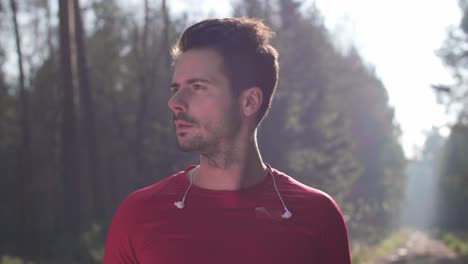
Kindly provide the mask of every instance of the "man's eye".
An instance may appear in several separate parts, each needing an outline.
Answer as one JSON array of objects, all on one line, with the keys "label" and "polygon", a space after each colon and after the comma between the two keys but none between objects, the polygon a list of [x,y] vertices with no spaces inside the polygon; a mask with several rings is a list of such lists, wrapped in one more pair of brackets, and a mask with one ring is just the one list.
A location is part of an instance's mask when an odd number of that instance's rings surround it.
[{"label": "man's eye", "polygon": [[194,84],[193,87],[195,90],[201,90],[205,88],[204,86],[198,84]]},{"label": "man's eye", "polygon": [[179,88],[177,87],[170,87],[170,90],[172,93],[176,93],[177,92]]}]

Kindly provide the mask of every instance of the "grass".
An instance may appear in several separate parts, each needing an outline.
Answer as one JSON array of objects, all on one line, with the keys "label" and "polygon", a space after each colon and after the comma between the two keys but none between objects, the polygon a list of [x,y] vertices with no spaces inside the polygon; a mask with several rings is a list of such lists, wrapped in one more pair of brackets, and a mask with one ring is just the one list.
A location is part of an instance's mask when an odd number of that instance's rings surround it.
[{"label": "grass", "polygon": [[383,240],[375,246],[366,245],[362,243],[357,243],[352,244],[352,264],[367,264],[374,263],[378,259],[389,255],[397,250],[403,244],[408,240],[410,234],[410,230],[404,230],[404,229],[395,233]]},{"label": "grass", "polygon": [[0,259],[0,264],[35,264],[32,262],[27,262],[24,260],[18,257],[16,257],[5,255],[7,256],[2,256]]},{"label": "grass", "polygon": [[464,258],[468,258],[468,234],[466,233],[457,233],[457,234],[449,232],[442,235],[441,238],[442,240],[446,245],[460,256]]}]

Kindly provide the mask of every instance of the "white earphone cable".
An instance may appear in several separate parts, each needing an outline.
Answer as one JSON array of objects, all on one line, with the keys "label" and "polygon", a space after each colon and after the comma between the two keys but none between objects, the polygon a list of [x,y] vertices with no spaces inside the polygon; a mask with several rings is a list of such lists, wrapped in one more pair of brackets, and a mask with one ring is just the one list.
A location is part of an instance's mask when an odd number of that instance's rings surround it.
[{"label": "white earphone cable", "polygon": [[292,214],[288,209],[282,198],[282,197],[277,187],[276,183],[275,178],[271,170],[267,167],[268,170],[272,177],[274,186],[278,196],[285,210],[284,215],[283,213],[282,218],[287,219],[291,218],[292,216]]},{"label": "white earphone cable", "polygon": [[185,192],[185,193],[182,200],[174,202],[174,204],[177,208],[182,209],[185,207],[185,201],[187,194],[192,186],[193,185],[193,181],[192,178],[193,172],[198,166],[194,168],[189,172],[190,185]]},{"label": "white earphone cable", "polygon": [[[277,187],[275,178],[271,170],[267,167],[268,170],[273,180],[274,187],[279,198],[283,206],[285,211],[282,216],[282,218],[287,219],[291,218],[292,217],[292,213],[288,209]],[[198,166],[194,168],[189,172],[189,176],[190,184],[185,193],[182,200],[174,202],[174,205],[179,209],[183,209],[185,206],[185,200],[189,191],[193,184],[193,180],[192,178],[193,172]]]}]

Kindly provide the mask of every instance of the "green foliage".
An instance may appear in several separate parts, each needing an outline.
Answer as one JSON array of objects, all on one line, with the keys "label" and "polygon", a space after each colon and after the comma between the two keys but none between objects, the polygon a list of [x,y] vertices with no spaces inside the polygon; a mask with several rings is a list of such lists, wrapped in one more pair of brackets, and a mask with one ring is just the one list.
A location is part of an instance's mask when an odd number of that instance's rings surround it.
[{"label": "green foliage", "polygon": [[442,162],[441,178],[439,186],[440,197],[438,207],[439,215],[444,216],[438,222],[438,226],[443,229],[454,230],[459,230],[461,229],[468,230],[468,208],[466,205],[468,201],[468,126],[463,124],[456,124],[452,129],[451,133],[447,141]]},{"label": "green foliage", "polygon": [[467,105],[468,101],[468,90],[466,85],[468,80],[468,75],[466,70],[468,67],[468,48],[467,44],[468,26],[468,10],[466,1],[462,0],[459,3],[460,10],[462,13],[462,18],[458,27],[453,27],[449,28],[447,37],[443,44],[437,52],[438,55],[451,72],[454,82],[450,84],[441,84],[433,86],[438,93],[439,97],[439,101],[445,105],[450,109],[451,107],[453,113],[459,116],[459,121],[468,119],[468,109]]},{"label": "green foliage", "polygon": [[404,171],[405,165],[405,160],[401,146],[398,142],[399,136],[399,128],[394,123],[393,109],[388,106],[388,97],[384,86],[375,76],[372,70],[365,66],[357,54],[351,51],[341,67],[342,77],[337,79],[335,85],[339,87],[342,101],[339,106],[350,122],[353,141],[356,147],[354,153],[363,166],[362,175],[358,178],[351,195],[352,200],[356,202],[356,206],[364,206],[365,208],[355,210],[366,212],[363,221],[372,225],[382,232],[391,227],[398,214],[405,183]]},{"label": "green foliage", "polygon": [[104,255],[105,239],[105,235],[102,228],[100,224],[92,224],[89,230],[81,234],[81,241],[92,263],[102,263]]},{"label": "green foliage", "polygon": [[374,263],[378,259],[389,255],[397,250],[404,242],[408,240],[411,231],[403,229],[399,231],[392,234],[386,238],[376,245],[355,243],[352,244],[352,263],[357,264],[367,264]]},{"label": "green foliage", "polygon": [[450,69],[455,82],[448,85],[435,85],[434,88],[438,91],[440,102],[446,105],[457,117],[456,123],[452,125],[450,134],[444,147],[440,175],[439,200],[437,205],[439,218],[437,222],[437,227],[447,232],[442,238],[451,248],[465,255],[467,254],[466,237],[462,238],[458,237],[454,232],[460,232],[464,233],[468,228],[468,208],[466,205],[468,200],[468,90],[466,85],[468,80],[467,70],[468,68],[468,50],[467,45],[468,23],[468,2],[465,0],[458,0],[459,6],[462,13],[462,18],[459,26],[450,28],[446,40],[438,52],[438,54],[447,67]]},{"label": "green foliage", "polygon": [[445,244],[451,249],[458,254],[463,257],[468,258],[468,235],[466,234],[462,235],[453,233],[446,233],[446,234],[442,236],[442,239]]},{"label": "green foliage", "polygon": [[0,264],[35,264],[35,262],[29,261],[27,261],[19,257],[15,257],[6,255],[7,256],[2,256],[0,260]]}]

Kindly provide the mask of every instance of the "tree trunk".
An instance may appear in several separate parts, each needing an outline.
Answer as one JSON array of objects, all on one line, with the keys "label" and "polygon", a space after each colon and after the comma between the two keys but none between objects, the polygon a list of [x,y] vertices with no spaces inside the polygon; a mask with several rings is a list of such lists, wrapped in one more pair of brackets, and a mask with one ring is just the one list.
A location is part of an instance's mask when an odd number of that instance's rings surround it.
[{"label": "tree trunk", "polygon": [[77,239],[80,225],[80,202],[79,177],[80,173],[79,169],[79,155],[76,118],[74,100],[74,90],[72,78],[71,52],[70,43],[70,17],[69,13],[73,6],[73,0],[59,0],[60,43],[61,67],[61,73],[63,92],[62,142],[62,159],[61,164],[62,168],[64,204],[62,224],[59,228],[59,234],[64,235],[65,231],[69,237]]},{"label": "tree trunk", "polygon": [[[163,37],[161,53],[164,59],[164,65],[158,64],[161,68],[160,83],[170,83],[171,77],[171,62],[172,60],[170,52],[171,42],[171,22],[168,8],[166,0],[161,1],[161,6],[163,21]],[[160,139],[159,143],[161,151],[162,149],[166,153],[160,152],[161,159],[160,157],[157,167],[162,173],[169,173],[171,169],[167,166],[173,161],[175,152],[172,146],[173,142],[171,139],[173,131],[166,129],[158,131],[158,136]],[[171,114],[166,102],[170,97],[170,93],[169,89],[158,89],[157,92],[156,105],[156,109],[158,117],[158,122],[161,127],[168,128],[172,127],[172,118],[168,118]]]},{"label": "tree trunk", "polygon": [[49,51],[49,57],[50,57],[52,61],[54,56],[53,43],[53,28],[51,20],[52,22],[52,17],[50,9],[51,9],[50,6],[49,0],[45,0],[44,7],[46,12],[47,26],[47,43]]},{"label": "tree trunk", "polygon": [[142,187],[144,183],[143,178],[143,173],[146,166],[143,144],[146,136],[145,129],[145,125],[148,119],[147,105],[148,103],[148,79],[149,75],[148,50],[149,22],[149,12],[150,12],[148,0],[144,0],[144,20],[142,40],[142,52],[140,57],[140,61],[142,66],[140,70],[140,90],[138,107],[136,124],[135,143],[134,154],[136,165],[136,188]]},{"label": "tree trunk", "polygon": [[264,19],[266,23],[271,25],[273,24],[272,20],[273,14],[272,8],[272,4],[270,0],[265,0],[264,6],[264,10],[263,19]]},{"label": "tree trunk", "polygon": [[165,62],[165,69],[170,69],[171,64],[170,49],[170,34],[169,36],[170,28],[170,23],[169,12],[167,7],[166,0],[162,0],[162,9],[164,25],[163,32],[164,41],[163,45]]},{"label": "tree trunk", "polygon": [[86,51],[85,37],[79,0],[74,0],[74,13],[76,32],[75,38],[76,42],[78,78],[82,116],[82,122],[83,134],[82,141],[85,145],[86,161],[86,166],[87,170],[84,175],[84,179],[87,181],[85,185],[91,185],[92,192],[91,197],[94,220],[102,220],[106,214],[106,205],[108,201],[105,189],[105,181],[100,169],[100,162],[99,147],[96,132],[96,126],[94,105],[92,93],[92,89],[88,67]]},{"label": "tree trunk", "polygon": [[281,0],[279,1],[280,7],[280,15],[281,19],[282,27],[283,30],[287,30],[292,27],[297,20],[300,16],[298,16],[298,11],[300,6],[302,2],[301,1],[289,0]]},{"label": "tree trunk", "polygon": [[19,81],[19,93],[20,101],[19,110],[20,122],[21,140],[18,153],[18,190],[21,190],[18,201],[20,217],[19,221],[20,233],[20,247],[22,250],[21,254],[32,254],[34,241],[32,239],[37,236],[31,236],[32,223],[28,223],[28,205],[33,200],[26,197],[31,193],[28,187],[28,178],[31,177],[32,167],[31,139],[29,113],[29,101],[28,94],[25,87],[23,63],[21,44],[21,40],[17,20],[17,6],[15,0],[10,0],[10,4],[12,12],[12,17],[16,43],[16,48],[18,59]]}]

